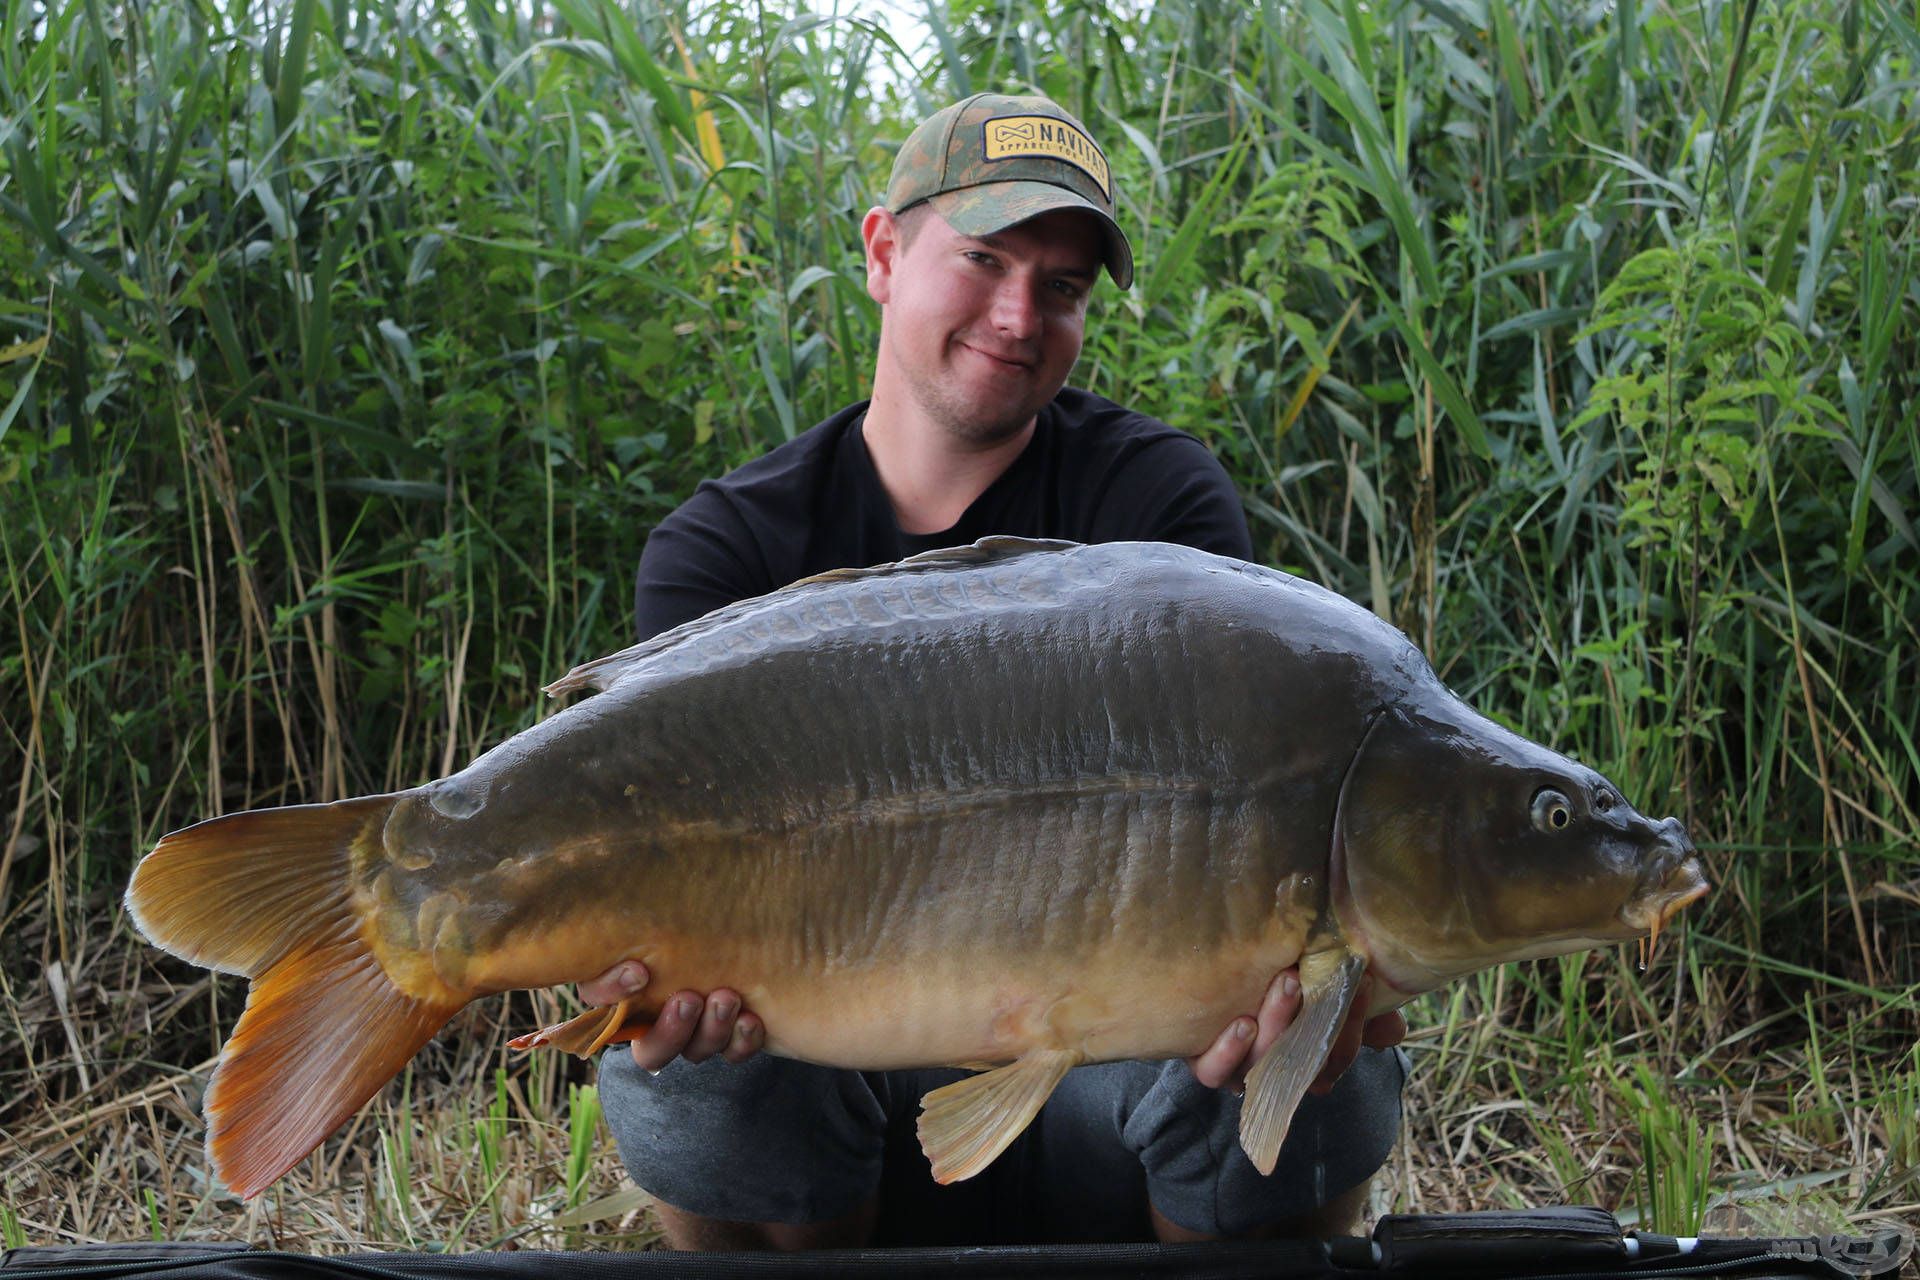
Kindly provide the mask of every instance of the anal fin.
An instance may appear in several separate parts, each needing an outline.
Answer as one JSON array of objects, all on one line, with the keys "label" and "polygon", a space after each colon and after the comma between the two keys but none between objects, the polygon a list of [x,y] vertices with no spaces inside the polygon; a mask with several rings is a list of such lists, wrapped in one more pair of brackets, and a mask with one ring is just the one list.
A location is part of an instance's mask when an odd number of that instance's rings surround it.
[{"label": "anal fin", "polygon": [[937,1183],[945,1184],[969,1178],[983,1170],[1027,1127],[1069,1069],[1083,1060],[1082,1054],[1062,1049],[1035,1049],[1014,1062],[929,1092],[923,1099],[917,1130]]},{"label": "anal fin", "polygon": [[1366,966],[1365,957],[1346,951],[1335,956],[1302,957],[1302,1008],[1285,1032],[1273,1043],[1248,1075],[1239,1128],[1241,1147],[1261,1174],[1272,1174],[1294,1113],[1303,1095],[1324,1066],[1360,985]]},{"label": "anal fin", "polygon": [[635,1010],[637,998],[627,997],[614,1004],[589,1009],[573,1018],[514,1038],[508,1042],[508,1047],[517,1050],[553,1048],[589,1059],[610,1043],[636,1038],[652,1025],[652,1020]]}]

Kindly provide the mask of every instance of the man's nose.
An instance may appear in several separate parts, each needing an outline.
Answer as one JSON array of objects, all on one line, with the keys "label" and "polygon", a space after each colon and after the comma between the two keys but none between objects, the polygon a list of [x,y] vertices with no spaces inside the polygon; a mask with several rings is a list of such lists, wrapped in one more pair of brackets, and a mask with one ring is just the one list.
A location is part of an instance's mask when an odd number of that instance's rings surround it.
[{"label": "man's nose", "polygon": [[997,329],[1011,337],[1028,338],[1037,333],[1039,325],[1039,309],[1033,294],[1033,284],[1013,272],[995,291],[991,313],[992,321]]}]

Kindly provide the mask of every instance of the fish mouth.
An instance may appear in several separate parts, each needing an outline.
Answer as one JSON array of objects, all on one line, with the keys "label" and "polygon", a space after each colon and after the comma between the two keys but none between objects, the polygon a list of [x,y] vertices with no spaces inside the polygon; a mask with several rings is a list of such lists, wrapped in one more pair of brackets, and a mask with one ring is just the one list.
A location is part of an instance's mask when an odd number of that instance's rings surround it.
[{"label": "fish mouth", "polygon": [[1685,856],[1683,860],[1670,867],[1655,888],[1637,894],[1621,911],[1621,920],[1636,934],[1647,934],[1655,938],[1673,917],[1686,907],[1706,895],[1710,887],[1699,859],[1694,856]]}]

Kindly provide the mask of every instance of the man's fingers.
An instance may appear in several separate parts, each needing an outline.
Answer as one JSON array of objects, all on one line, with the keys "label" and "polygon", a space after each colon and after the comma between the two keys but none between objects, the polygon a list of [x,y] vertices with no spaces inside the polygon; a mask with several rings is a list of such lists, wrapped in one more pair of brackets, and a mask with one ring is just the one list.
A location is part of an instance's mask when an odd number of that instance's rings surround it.
[{"label": "man's fingers", "polygon": [[1277,976],[1266,992],[1257,1018],[1259,1030],[1245,1068],[1250,1069],[1285,1031],[1299,1011],[1301,1000],[1301,990],[1297,968],[1289,968]]},{"label": "man's fingers", "polygon": [[1296,967],[1282,971],[1270,984],[1257,1015],[1257,1031],[1249,1050],[1235,1068],[1228,1083],[1236,1093],[1243,1092],[1247,1075],[1290,1026],[1301,1005],[1301,990]]},{"label": "man's fingers", "polygon": [[698,993],[684,990],[668,1000],[653,1025],[642,1037],[632,1042],[631,1052],[636,1064],[650,1072],[657,1072],[686,1048],[698,1027],[702,1015],[703,1001]]},{"label": "man's fingers", "polygon": [[1362,1042],[1365,1047],[1378,1050],[1394,1047],[1403,1041],[1407,1032],[1407,1023],[1401,1012],[1396,1009],[1369,1019],[1364,1024]]},{"label": "man's fingers", "polygon": [[581,1001],[589,1007],[599,1007],[613,1004],[644,989],[650,978],[647,966],[639,960],[625,960],[589,981],[578,984],[577,989]]},{"label": "man's fingers", "polygon": [[1187,1060],[1196,1080],[1210,1088],[1221,1088],[1242,1072],[1242,1066],[1257,1029],[1256,1020],[1244,1015],[1235,1019],[1205,1051]]},{"label": "man's fingers", "polygon": [[682,1054],[689,1062],[699,1063],[726,1049],[731,1041],[741,1005],[740,997],[733,991],[722,988],[709,993],[705,1002],[705,1008],[692,1037]]},{"label": "man's fingers", "polygon": [[1229,1025],[1208,1049],[1187,1061],[1198,1082],[1214,1088],[1229,1087],[1237,1091],[1243,1088],[1246,1073],[1285,1031],[1300,1007],[1300,987],[1296,969],[1290,968],[1275,977],[1264,994],[1260,1008],[1253,1018],[1242,1016]]},{"label": "man's fingers", "polygon": [[757,1016],[748,1011],[742,1011],[735,1022],[732,1035],[723,1055],[728,1062],[735,1063],[744,1062],[764,1046],[764,1029]]}]

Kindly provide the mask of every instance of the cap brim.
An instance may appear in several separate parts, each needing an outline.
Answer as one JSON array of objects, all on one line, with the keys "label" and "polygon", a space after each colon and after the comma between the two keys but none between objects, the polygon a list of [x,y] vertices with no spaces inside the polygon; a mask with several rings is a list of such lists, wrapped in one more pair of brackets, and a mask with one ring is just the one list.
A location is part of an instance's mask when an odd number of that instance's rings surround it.
[{"label": "cap brim", "polygon": [[[1020,180],[985,184],[931,196],[927,202],[955,230],[967,236],[984,237],[1050,212],[1062,209],[1084,211],[1094,216],[1101,229],[1105,246],[1102,259],[1117,287],[1129,290],[1134,275],[1130,244],[1112,216],[1074,191],[1043,181]],[[982,193],[991,190],[991,199],[981,199]]]}]

